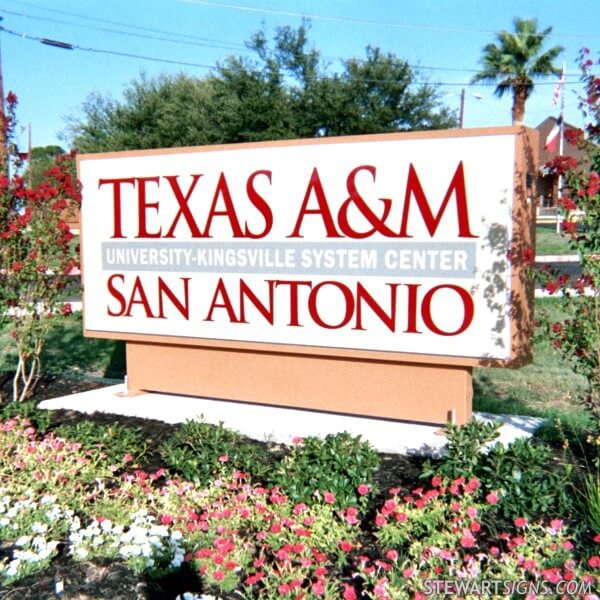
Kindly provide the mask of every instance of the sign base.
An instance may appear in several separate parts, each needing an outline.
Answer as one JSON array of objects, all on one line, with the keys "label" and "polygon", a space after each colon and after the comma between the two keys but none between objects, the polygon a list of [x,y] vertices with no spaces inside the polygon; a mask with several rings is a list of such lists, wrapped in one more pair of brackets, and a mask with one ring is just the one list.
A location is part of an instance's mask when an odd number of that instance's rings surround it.
[{"label": "sign base", "polygon": [[471,418],[472,392],[472,367],[390,362],[298,354],[248,351],[237,349],[196,347],[135,342],[126,342],[128,393],[142,391],[163,392],[323,411],[436,424],[452,423],[463,424]]}]

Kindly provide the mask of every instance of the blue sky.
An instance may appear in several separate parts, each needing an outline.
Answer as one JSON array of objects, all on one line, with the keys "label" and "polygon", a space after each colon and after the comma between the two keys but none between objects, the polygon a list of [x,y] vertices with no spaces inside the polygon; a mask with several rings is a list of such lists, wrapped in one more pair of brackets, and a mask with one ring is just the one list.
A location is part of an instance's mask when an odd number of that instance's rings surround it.
[{"label": "blue sky", "polygon": [[[501,29],[511,29],[514,16],[538,18],[540,28],[554,27],[547,45],[562,45],[568,74],[565,89],[566,121],[581,125],[575,94],[578,88],[577,55],[580,48],[587,45],[595,54],[600,50],[600,0],[502,0],[82,0],[0,0],[0,15],[3,19],[0,42],[5,94],[10,89],[19,96],[20,146],[27,146],[26,127],[31,124],[33,146],[60,143],[59,133],[65,130],[65,116],[80,114],[80,107],[90,93],[97,92],[119,99],[127,84],[144,72],[149,77],[180,71],[203,78],[216,63],[231,54],[245,53],[244,42],[262,27],[269,37],[277,26],[298,26],[304,14],[311,22],[310,40],[334,70],[342,59],[365,56],[364,48],[370,44],[401,57],[419,69],[419,78],[441,84],[447,105],[459,109],[461,88],[466,88],[465,127],[510,125],[510,97],[500,100],[493,95],[493,86],[469,86],[469,80],[480,67],[481,50]],[[551,105],[555,82],[548,81],[537,87],[527,106],[526,125],[535,126],[549,115],[558,116],[558,108]],[[71,51],[41,44],[39,38],[58,40],[77,46]],[[147,61],[144,56],[171,62]]]}]

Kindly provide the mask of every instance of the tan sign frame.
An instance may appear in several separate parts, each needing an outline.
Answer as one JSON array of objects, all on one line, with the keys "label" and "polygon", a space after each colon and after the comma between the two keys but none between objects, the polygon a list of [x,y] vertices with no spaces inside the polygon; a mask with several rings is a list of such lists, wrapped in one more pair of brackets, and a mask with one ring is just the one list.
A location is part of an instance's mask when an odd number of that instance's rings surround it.
[{"label": "tan sign frame", "polygon": [[[164,336],[106,332],[86,329],[84,291],[84,335],[97,338],[118,338],[126,341],[128,393],[152,391],[395,419],[433,423],[455,422],[463,423],[470,418],[472,397],[472,369],[475,365],[520,367],[531,359],[530,335],[533,305],[533,286],[519,260],[514,260],[512,266],[511,358],[508,362],[474,358],[355,350]],[[515,136],[512,257],[522,257],[526,248],[534,248],[534,204],[528,199],[536,196],[528,186],[535,178],[537,163],[537,132],[523,127],[504,127],[469,130],[454,130],[243,144],[234,147],[248,149],[264,147],[309,144],[334,144],[348,142],[400,139],[431,139],[510,134]],[[205,151],[213,152],[233,147],[228,145],[197,148],[181,148],[86,155],[78,156],[79,160]]]}]

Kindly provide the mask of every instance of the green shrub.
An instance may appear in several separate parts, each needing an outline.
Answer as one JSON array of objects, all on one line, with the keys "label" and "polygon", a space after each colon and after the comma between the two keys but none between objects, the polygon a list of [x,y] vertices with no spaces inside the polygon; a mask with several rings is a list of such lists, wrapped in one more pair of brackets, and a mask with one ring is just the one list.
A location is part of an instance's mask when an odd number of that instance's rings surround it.
[{"label": "green shrub", "polygon": [[595,534],[600,533],[600,479],[597,474],[595,475],[588,471],[584,477],[579,495],[579,507],[591,531]]},{"label": "green shrub", "polygon": [[185,478],[203,485],[209,484],[215,477],[231,472],[236,469],[250,475],[253,479],[261,480],[270,468],[271,458],[267,451],[257,444],[248,441],[236,432],[225,429],[221,423],[216,426],[200,421],[188,421],[182,425],[172,438],[162,444],[160,448],[160,453],[166,464],[171,470],[180,474]]},{"label": "green shrub", "polygon": [[294,502],[312,503],[317,499],[315,492],[323,499],[326,492],[334,494],[333,505],[341,508],[359,505],[358,487],[362,484],[367,485],[370,492],[374,491],[373,478],[380,465],[379,456],[368,442],[345,432],[327,435],[324,439],[308,437],[292,447],[289,455],[285,456],[269,478],[270,483],[278,486]]},{"label": "green shrub", "polygon": [[0,420],[4,421],[16,417],[20,417],[24,419],[28,419],[38,432],[43,435],[49,428],[51,421],[51,412],[37,408],[37,403],[33,401],[23,401],[21,402],[9,402],[1,407],[0,414]]},{"label": "green shrub", "polygon": [[450,480],[461,477],[478,479],[481,485],[479,492],[481,499],[492,491],[499,497],[494,517],[510,521],[517,517],[526,517],[532,520],[543,517],[568,515],[573,508],[572,495],[571,466],[554,461],[552,449],[545,444],[525,438],[519,439],[507,446],[497,443],[486,451],[485,446],[498,436],[498,426],[474,421],[462,426],[449,426],[446,435],[448,442],[445,455],[438,463],[426,461],[421,477],[427,478],[438,475]]},{"label": "green shrub", "polygon": [[106,454],[106,460],[111,463],[123,464],[126,454],[131,458],[124,462],[136,462],[142,459],[146,452],[147,447],[140,429],[124,426],[118,423],[108,425],[99,423],[86,419],[73,424],[62,424],[54,430],[55,435],[71,441],[81,443],[83,448],[87,450],[97,449]]}]

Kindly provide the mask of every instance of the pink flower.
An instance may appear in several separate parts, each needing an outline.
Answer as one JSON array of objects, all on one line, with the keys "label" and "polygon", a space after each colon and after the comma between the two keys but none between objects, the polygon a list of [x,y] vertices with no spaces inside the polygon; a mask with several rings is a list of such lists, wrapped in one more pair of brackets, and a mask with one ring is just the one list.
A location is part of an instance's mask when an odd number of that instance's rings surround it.
[{"label": "pink flower", "polygon": [[379,527],[380,527],[384,526],[387,522],[386,516],[379,514],[375,517],[375,524]]},{"label": "pink flower", "polygon": [[431,485],[434,487],[439,487],[442,483],[442,478],[439,476],[435,476],[432,478]]},{"label": "pink flower", "polygon": [[491,492],[486,495],[486,502],[491,505],[495,505],[498,504],[499,499],[497,494],[495,492]]},{"label": "pink flower", "polygon": [[550,527],[551,533],[556,533],[562,528],[563,524],[563,520],[559,519],[553,519],[550,523]]},{"label": "pink flower", "polygon": [[357,489],[359,495],[363,496],[368,494],[370,489],[368,485],[363,483],[359,485]]},{"label": "pink flower", "polygon": [[385,556],[386,556],[387,559],[393,561],[397,560],[398,556],[398,552],[396,550],[392,549],[391,549],[387,551]]},{"label": "pink flower", "polygon": [[161,524],[164,525],[168,525],[174,522],[172,521],[174,520],[172,516],[167,514],[163,514],[160,519]]},{"label": "pink flower", "polygon": [[514,523],[517,528],[518,527],[522,528],[526,526],[528,523],[527,519],[523,517],[519,517],[514,520]]},{"label": "pink flower", "polygon": [[303,503],[299,503],[294,506],[294,507],[292,511],[294,515],[298,515],[302,513],[307,507],[307,505]]},{"label": "pink flower", "polygon": [[348,524],[353,525],[358,523],[359,521],[357,517],[358,513],[357,509],[353,507],[349,507],[346,511],[345,519]]},{"label": "pink flower", "polygon": [[477,479],[473,478],[467,482],[466,487],[469,491],[475,491],[480,488],[480,483]]},{"label": "pink flower", "polygon": [[460,541],[460,545],[464,548],[471,548],[475,546],[476,545],[475,538],[469,533],[468,533],[462,537]]},{"label": "pink flower", "polygon": [[558,583],[561,579],[561,574],[559,568],[549,568],[543,570],[542,573],[543,578],[547,581],[554,584]]},{"label": "pink flower", "polygon": [[394,515],[396,521],[399,522],[403,522],[407,520],[408,516],[406,513],[402,512],[395,512]]},{"label": "pink flower", "polygon": [[596,555],[594,555],[588,559],[588,564],[591,568],[595,569],[600,567],[600,556]]},{"label": "pink flower", "polygon": [[407,579],[413,577],[414,573],[415,573],[414,568],[410,567],[403,571],[403,577]]},{"label": "pink flower", "polygon": [[477,516],[478,512],[476,507],[471,506],[467,508],[467,514],[470,518],[474,518]]},{"label": "pink flower", "polygon": [[311,588],[313,592],[316,596],[322,596],[324,593],[325,589],[323,580],[318,579],[318,580],[313,583],[311,587]]},{"label": "pink flower", "polygon": [[330,504],[334,504],[336,499],[334,494],[331,492],[327,491],[326,493],[325,491],[323,498],[325,503]]},{"label": "pink flower", "polygon": [[229,458],[227,454],[223,455],[222,455],[218,457],[219,462],[224,463],[228,462],[229,460]]},{"label": "pink flower", "polygon": [[301,436],[294,436],[292,439],[292,443],[298,445],[298,444],[302,444],[304,440]]},{"label": "pink flower", "polygon": [[350,585],[345,583],[344,582],[343,587],[344,585],[343,600],[357,600],[357,596],[355,591],[353,587]]},{"label": "pink flower", "polygon": [[214,579],[217,581],[221,581],[224,579],[225,575],[222,571],[218,570],[216,570],[213,575]]},{"label": "pink flower", "polygon": [[339,548],[344,552],[349,552],[353,547],[351,543],[345,540],[340,540],[338,544]]},{"label": "pink flower", "polygon": [[290,586],[287,584],[280,584],[278,587],[278,591],[281,596],[287,595],[291,590]]}]

